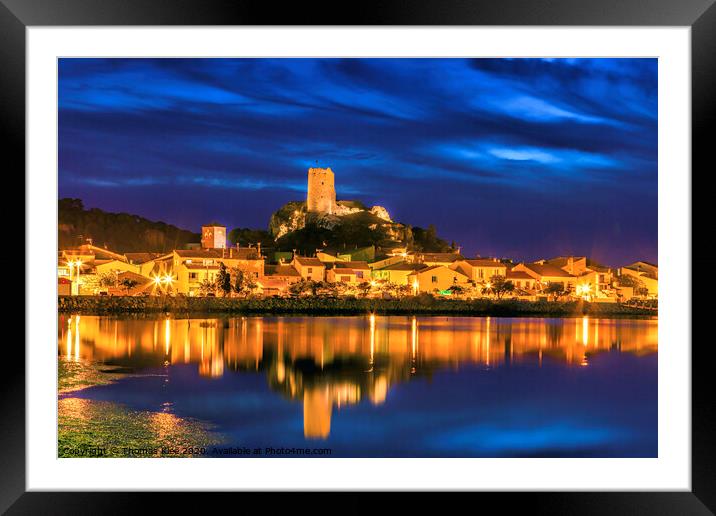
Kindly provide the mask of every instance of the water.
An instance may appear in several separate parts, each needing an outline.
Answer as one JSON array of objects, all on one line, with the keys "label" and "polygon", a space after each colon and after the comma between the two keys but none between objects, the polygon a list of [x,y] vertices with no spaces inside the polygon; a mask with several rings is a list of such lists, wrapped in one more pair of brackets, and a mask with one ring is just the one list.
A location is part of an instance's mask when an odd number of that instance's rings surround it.
[{"label": "water", "polygon": [[217,317],[198,319],[59,316],[58,354],[68,360],[89,360],[132,368],[137,374],[111,384],[87,388],[69,396],[117,402],[137,410],[162,411],[211,423],[228,439],[222,446],[288,448],[330,449],[330,456],[405,457],[656,457],[657,449],[657,319],[411,317],[368,315],[349,317]]}]

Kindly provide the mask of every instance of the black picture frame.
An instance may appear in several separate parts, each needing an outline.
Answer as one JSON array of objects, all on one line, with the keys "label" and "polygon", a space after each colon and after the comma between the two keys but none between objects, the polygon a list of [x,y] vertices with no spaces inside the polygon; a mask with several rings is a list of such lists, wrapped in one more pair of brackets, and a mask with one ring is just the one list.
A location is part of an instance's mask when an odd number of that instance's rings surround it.
[{"label": "black picture frame", "polygon": [[[692,41],[692,234],[710,234],[708,211],[695,211],[699,198],[710,194],[703,182],[713,168],[710,152],[716,118],[716,0],[499,0],[392,0],[359,5],[335,2],[331,4],[280,3],[234,0],[0,0],[0,129],[5,149],[3,162],[16,178],[25,167],[25,29],[32,26],[141,25],[420,25],[641,26],[690,26]],[[716,466],[713,385],[707,346],[692,346],[692,491],[688,492],[599,493],[487,493],[476,495],[508,512],[522,506],[534,513],[603,514],[712,514],[716,509]],[[25,391],[25,347],[6,344],[3,356],[8,366],[0,377],[3,388],[2,405],[0,510],[12,514],[122,514],[146,507],[147,499],[157,495],[143,493],[26,492]],[[175,493],[161,501],[166,512],[174,505],[185,510],[207,510],[206,496],[212,497],[212,507],[227,501],[228,494],[207,493],[200,497],[190,493]],[[268,496],[273,511],[283,504],[288,508],[314,504],[298,494],[286,496],[262,494],[241,494],[241,507],[247,500],[266,503]],[[356,493],[343,495],[333,507],[349,507],[354,512],[374,509],[373,501]],[[709,267],[715,261],[706,251],[706,243],[692,240],[692,268]],[[706,320],[708,304],[692,298],[692,321]],[[423,495],[412,494],[402,509],[426,508]],[[42,343],[25,342],[26,346]]]}]

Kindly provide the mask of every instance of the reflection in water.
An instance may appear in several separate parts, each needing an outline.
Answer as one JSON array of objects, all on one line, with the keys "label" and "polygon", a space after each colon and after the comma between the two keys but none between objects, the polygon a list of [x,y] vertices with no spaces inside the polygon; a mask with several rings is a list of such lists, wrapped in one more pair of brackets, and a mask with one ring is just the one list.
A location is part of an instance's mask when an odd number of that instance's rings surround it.
[{"label": "reflection in water", "polygon": [[58,352],[68,360],[91,360],[138,368],[197,363],[199,375],[211,378],[221,377],[226,371],[264,371],[271,388],[289,398],[303,401],[304,437],[322,439],[329,437],[333,409],[367,400],[376,406],[384,403],[392,386],[416,376],[429,375],[435,370],[473,364],[489,368],[507,367],[513,364],[534,364],[541,367],[544,356],[571,366],[588,366],[590,354],[613,350],[641,355],[657,352],[658,320],[596,319],[587,317],[570,319],[435,317],[385,317],[372,315],[362,317],[243,317],[195,319],[122,319],[94,316],[60,316]]}]

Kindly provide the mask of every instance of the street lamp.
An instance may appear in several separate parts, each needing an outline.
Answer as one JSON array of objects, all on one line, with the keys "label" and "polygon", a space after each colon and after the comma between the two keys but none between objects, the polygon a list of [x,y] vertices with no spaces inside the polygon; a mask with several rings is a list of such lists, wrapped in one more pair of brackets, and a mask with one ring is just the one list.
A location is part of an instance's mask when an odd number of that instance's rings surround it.
[{"label": "street lamp", "polygon": [[581,295],[584,300],[588,300],[590,296],[591,289],[591,285],[587,283],[587,284],[578,285],[576,289],[576,294]]},{"label": "street lamp", "polygon": [[170,274],[166,274],[162,279],[166,286],[167,290],[168,291],[170,287],[171,287],[173,282],[173,278]]},{"label": "street lamp", "polygon": [[73,268],[77,266],[77,275],[75,281],[76,281],[78,285],[78,290],[79,288],[79,282],[81,270],[80,268],[82,264],[82,261],[78,259],[79,260],[73,261],[68,261],[68,263],[70,270],[70,279],[72,282],[73,276]]}]

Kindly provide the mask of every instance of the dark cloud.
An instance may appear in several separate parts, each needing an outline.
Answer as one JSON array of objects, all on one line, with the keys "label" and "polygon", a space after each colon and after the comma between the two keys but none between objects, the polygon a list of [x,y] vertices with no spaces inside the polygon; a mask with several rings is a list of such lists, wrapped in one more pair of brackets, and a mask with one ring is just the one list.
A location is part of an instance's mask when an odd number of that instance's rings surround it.
[{"label": "dark cloud", "polygon": [[534,259],[560,253],[589,254],[612,265],[639,258],[657,261],[657,60],[650,59],[61,59],[59,66],[59,195],[83,198],[87,205],[139,214],[196,229],[208,219],[220,219],[230,226],[265,227],[270,213],[286,201],[303,198],[306,170],[311,165],[331,166],[336,173],[338,196],[386,206],[397,220],[416,225],[436,224],[440,233],[462,244],[466,252]]}]

